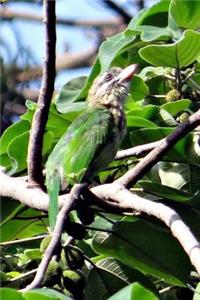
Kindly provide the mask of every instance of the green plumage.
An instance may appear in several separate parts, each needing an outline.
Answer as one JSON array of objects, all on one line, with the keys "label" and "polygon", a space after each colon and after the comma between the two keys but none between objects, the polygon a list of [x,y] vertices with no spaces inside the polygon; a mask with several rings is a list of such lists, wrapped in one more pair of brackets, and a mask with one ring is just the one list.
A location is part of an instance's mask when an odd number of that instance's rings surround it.
[{"label": "green plumage", "polygon": [[108,72],[98,77],[91,88],[88,98],[88,107],[85,112],[76,119],[69,127],[67,131],[61,138],[50,155],[46,164],[46,185],[50,199],[49,212],[50,227],[53,229],[58,211],[58,203],[57,199],[60,190],[67,186],[82,182],[89,182],[100,171],[106,168],[114,158],[125,132],[125,119],[123,111],[123,104],[126,94],[128,84],[124,85],[115,83],[114,79],[123,71],[119,68],[115,68],[110,71],[111,76],[110,83],[105,79]]}]

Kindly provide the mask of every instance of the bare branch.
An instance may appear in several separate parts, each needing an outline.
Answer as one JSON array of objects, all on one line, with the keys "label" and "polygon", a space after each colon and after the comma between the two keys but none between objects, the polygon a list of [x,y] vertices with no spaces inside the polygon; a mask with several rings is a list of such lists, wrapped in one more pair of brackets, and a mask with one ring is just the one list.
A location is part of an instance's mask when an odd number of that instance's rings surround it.
[{"label": "bare branch", "polygon": [[[106,20],[96,19],[98,20],[76,20],[61,18],[57,18],[56,23],[60,25],[69,26],[78,26],[88,28],[94,27],[98,29],[100,29],[106,27],[118,27],[122,23],[120,19],[120,18],[113,17]],[[0,15],[3,20],[8,20],[19,19],[23,20],[41,22],[43,21],[43,17],[38,15],[25,12],[20,12],[12,10],[8,8],[5,7],[0,10]]]},{"label": "bare branch", "polygon": [[38,103],[38,107],[36,110],[33,120],[29,143],[28,152],[28,173],[29,183],[38,185],[43,186],[42,163],[42,155],[43,137],[48,116],[49,109],[54,89],[55,73],[55,47],[56,41],[55,18],[55,1],[50,1],[44,0],[44,12],[45,34],[45,58],[43,66],[43,73],[42,84],[39,96]]},{"label": "bare branch", "polygon": [[[105,202],[106,207],[109,207],[109,202],[111,210],[114,207],[125,212],[132,210],[147,214],[155,217],[164,222],[171,230],[174,237],[176,237],[190,258],[192,263],[200,276],[200,245],[188,227],[174,210],[161,203],[155,202],[148,200],[132,193],[117,183],[112,183],[99,186],[92,188],[91,192],[101,200],[95,202],[95,204],[103,208],[103,202]],[[10,197],[24,204],[36,209],[47,211],[48,209],[48,202],[49,200],[48,195],[38,188],[33,188],[31,189],[27,187],[27,183],[21,178],[12,178],[0,172],[0,195]],[[73,202],[70,194],[59,196],[59,201],[60,207],[64,207],[65,204],[69,204]]]},{"label": "bare branch", "polygon": [[127,13],[122,7],[113,1],[111,0],[103,0],[103,3],[105,3],[105,5],[114,11],[118,13],[117,14],[125,21],[123,22],[127,24],[131,21],[132,17],[132,16]]},{"label": "bare branch", "polygon": [[[57,57],[56,62],[56,71],[58,71],[66,69],[73,69],[85,67],[90,67],[92,64],[95,58],[97,53],[97,49],[95,48],[91,48],[93,49],[88,49],[84,51],[73,53],[64,53]],[[16,80],[19,82],[23,82],[33,80],[38,78],[42,76],[42,67],[38,66],[25,70],[18,70],[18,74],[16,74]]]},{"label": "bare branch", "polygon": [[160,140],[158,141],[146,144],[136,146],[132,148],[127,149],[118,151],[116,156],[115,159],[115,160],[119,160],[127,158],[133,156],[138,156],[143,154],[151,150],[160,145],[163,140]]},{"label": "bare branch", "polygon": [[117,182],[122,185],[128,188],[132,186],[148,172],[166,153],[180,140],[187,134],[200,125],[200,108],[199,110],[189,117],[187,121],[179,126],[179,127],[175,129],[175,131],[168,136],[155,148],[147,155],[135,166],[127,172],[121,177],[115,182]]}]

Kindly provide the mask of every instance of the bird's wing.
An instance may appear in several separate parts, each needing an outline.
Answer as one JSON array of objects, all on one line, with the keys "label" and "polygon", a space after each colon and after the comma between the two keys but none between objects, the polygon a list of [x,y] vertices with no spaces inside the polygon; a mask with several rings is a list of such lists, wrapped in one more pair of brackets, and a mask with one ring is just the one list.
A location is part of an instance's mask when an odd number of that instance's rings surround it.
[{"label": "bird's wing", "polygon": [[70,139],[66,148],[64,159],[64,176],[67,182],[73,184],[82,180],[87,180],[100,170],[95,170],[94,162],[103,147],[108,142],[109,138],[112,134],[112,117],[109,111],[103,110],[98,109],[88,114],[88,118],[84,120],[81,124],[77,127],[75,122],[70,129],[68,134],[72,133]]}]

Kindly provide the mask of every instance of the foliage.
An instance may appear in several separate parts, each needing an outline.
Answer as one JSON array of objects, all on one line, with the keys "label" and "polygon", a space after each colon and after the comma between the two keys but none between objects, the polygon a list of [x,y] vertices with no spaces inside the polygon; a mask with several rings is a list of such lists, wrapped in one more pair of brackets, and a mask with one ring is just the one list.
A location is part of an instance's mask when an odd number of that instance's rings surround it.
[{"label": "foliage", "polygon": [[[199,23],[200,1],[165,0],[139,12],[124,31],[107,39],[100,47],[97,59],[88,78],[79,77],[66,83],[52,103],[44,137],[43,156],[44,165],[50,152],[72,121],[84,110],[87,93],[94,78],[100,73],[114,65],[124,67],[132,63],[140,63],[140,72],[132,81],[129,95],[126,105],[127,133],[122,145],[123,149],[158,140],[166,136],[200,107],[199,97],[200,93],[200,42]],[[164,298],[157,291],[167,286],[186,287],[193,269],[188,258],[181,247],[164,225],[152,218],[144,219],[137,217],[122,218],[114,215],[100,214],[95,217],[92,227],[101,229],[101,231],[88,231],[83,240],[76,241],[76,250],[63,249],[59,263],[61,272],[49,286],[48,279],[44,285],[55,289],[46,288],[25,292],[18,292],[12,288],[23,288],[33,278],[28,275],[21,278],[21,275],[37,267],[42,255],[40,248],[40,241],[32,241],[2,248],[2,265],[1,280],[4,287],[1,291],[3,299],[68,299],[73,296],[82,300],[84,290],[84,299],[179,299],[173,292],[166,292]],[[139,194],[155,201],[159,200],[176,209],[194,233],[200,239],[199,217],[200,209],[200,183],[198,179],[200,174],[200,164],[199,129],[196,129],[181,140],[165,156],[135,187],[142,190]],[[29,132],[36,104],[26,101],[27,113],[22,116],[21,120],[9,127],[4,133],[0,141],[0,153],[1,165],[5,167],[8,173],[15,176],[26,174],[26,160]],[[47,219],[45,215],[19,205],[8,199],[2,199],[2,242],[25,238],[47,233]],[[116,179],[136,163],[139,158],[131,158],[113,162],[110,168],[98,175],[101,184]],[[96,264],[95,269],[88,266],[84,259],[84,254]],[[72,217],[76,221],[79,217],[74,213]],[[63,243],[67,238],[67,234],[63,234]],[[191,283],[196,287],[196,280]],[[198,299],[196,294],[193,299]]]}]

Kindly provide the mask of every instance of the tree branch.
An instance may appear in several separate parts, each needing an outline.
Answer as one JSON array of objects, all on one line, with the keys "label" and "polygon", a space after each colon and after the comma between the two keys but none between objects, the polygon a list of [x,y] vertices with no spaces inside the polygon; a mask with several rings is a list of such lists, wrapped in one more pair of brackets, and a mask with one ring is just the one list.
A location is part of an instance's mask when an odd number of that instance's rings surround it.
[{"label": "tree branch", "polygon": [[[66,69],[73,69],[91,66],[96,56],[97,52],[97,48],[93,47],[95,48],[88,49],[84,51],[72,53],[64,53],[58,56],[56,60],[56,70],[58,71]],[[33,80],[38,78],[42,76],[42,67],[38,66],[25,70],[18,70],[16,76],[15,75],[17,82],[23,82]]]},{"label": "tree branch", "polygon": [[[56,22],[58,25],[71,26],[78,26],[86,28],[90,28],[93,27],[99,29],[101,29],[105,27],[116,27],[120,26],[122,22],[119,18],[114,17],[106,20],[96,19],[98,20],[76,20],[60,18],[57,18]],[[9,9],[4,7],[5,8],[2,8],[0,12],[1,13],[0,15],[3,20],[8,20],[18,19],[30,21],[41,22],[43,21],[43,17],[38,15],[25,12],[20,12]]]},{"label": "tree branch", "polygon": [[113,10],[113,11],[117,12],[118,15],[123,19],[125,24],[127,24],[131,21],[132,17],[132,16],[127,13],[126,10],[125,10],[119,5],[114,2],[115,1],[109,0],[103,0],[103,3],[107,5],[106,6]]},{"label": "tree branch", "polygon": [[161,144],[163,140],[159,140],[159,141],[154,142],[141,145],[136,146],[128,149],[118,151],[116,156],[115,159],[115,160],[119,160],[131,157],[132,156],[138,156],[143,154],[153,149]]},{"label": "tree branch", "polygon": [[[120,210],[126,212],[131,210],[147,214],[155,217],[164,222],[170,229],[174,237],[176,237],[179,242],[190,258],[191,262],[194,266],[200,276],[200,245],[188,227],[174,210],[161,203],[151,201],[134,194],[130,192],[122,186],[116,183],[106,184],[92,188],[91,192],[101,200],[95,202],[95,204],[104,207],[100,204],[104,202],[106,206],[112,209],[113,205]],[[48,195],[38,188],[33,188],[31,189],[27,187],[27,183],[21,178],[12,178],[0,172],[0,195],[14,199],[30,207],[46,211],[48,210],[48,202],[49,200]],[[59,196],[59,204],[61,208],[69,204],[68,208],[71,209],[71,205],[73,202],[69,193],[65,195]]]},{"label": "tree branch", "polygon": [[45,34],[45,48],[45,59],[43,65],[43,73],[42,84],[39,96],[38,103],[38,108],[37,108],[33,119],[32,126],[29,143],[28,152],[28,173],[29,183],[38,185],[43,186],[42,163],[42,155],[43,137],[48,116],[49,109],[54,89],[55,73],[55,46],[56,42],[55,15],[55,1],[44,0],[44,12]]},{"label": "tree branch", "polygon": [[175,131],[162,140],[162,142],[148,154],[135,166],[118,179],[116,182],[124,186],[125,187],[129,188],[132,186],[148,172],[172,147],[181,139],[187,134],[199,125],[200,125],[200,108],[199,110],[189,117],[187,121],[179,126],[179,127],[175,129]]}]

